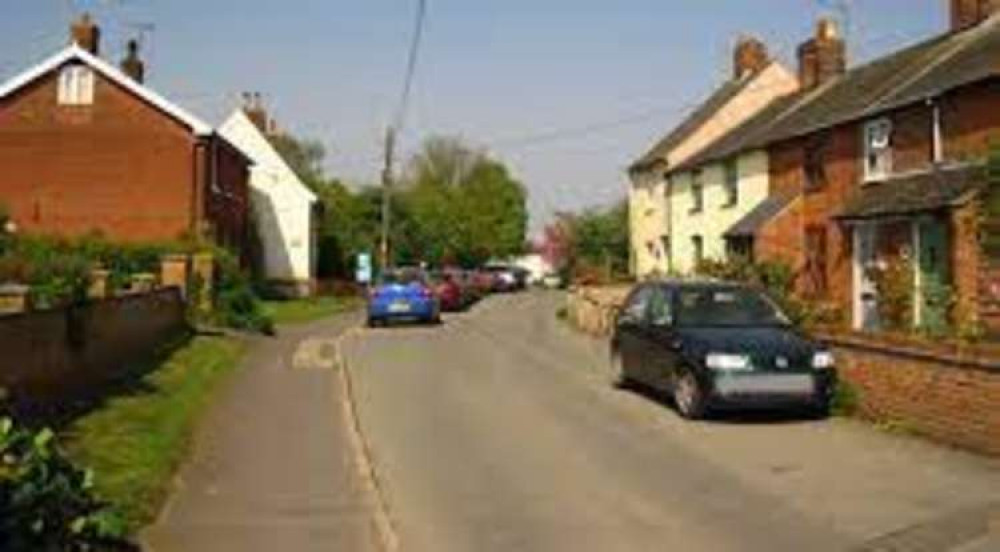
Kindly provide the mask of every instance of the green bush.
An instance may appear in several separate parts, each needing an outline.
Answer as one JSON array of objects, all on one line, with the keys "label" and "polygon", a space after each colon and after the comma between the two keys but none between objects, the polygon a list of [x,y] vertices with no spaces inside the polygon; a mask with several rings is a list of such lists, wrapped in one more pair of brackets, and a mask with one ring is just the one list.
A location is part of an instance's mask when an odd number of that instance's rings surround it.
[{"label": "green bush", "polygon": [[231,328],[254,331],[269,334],[274,334],[274,321],[265,311],[263,304],[255,292],[251,277],[241,268],[237,259],[230,252],[218,250],[214,253],[216,260],[216,271],[214,295],[214,321]]},{"label": "green bush", "polygon": [[51,552],[130,549],[124,541],[124,526],[120,519],[92,494],[92,473],[76,468],[55,445],[53,433],[48,430],[32,431],[16,427],[10,419],[0,419],[0,549],[14,552],[31,551]]},{"label": "green bush", "polygon": [[860,393],[856,387],[849,383],[843,380],[839,380],[835,389],[831,410],[835,415],[847,417],[856,414],[860,406],[861,400]]}]

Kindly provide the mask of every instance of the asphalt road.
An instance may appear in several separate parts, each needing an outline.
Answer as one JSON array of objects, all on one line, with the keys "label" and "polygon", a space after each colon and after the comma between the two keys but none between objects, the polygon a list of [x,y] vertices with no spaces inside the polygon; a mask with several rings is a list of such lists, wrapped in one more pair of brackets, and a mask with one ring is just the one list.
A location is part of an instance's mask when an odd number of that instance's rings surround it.
[{"label": "asphalt road", "polygon": [[357,410],[384,501],[402,551],[643,551],[1000,550],[988,527],[1000,528],[1000,470],[997,463],[850,421],[804,421],[778,417],[685,423],[665,404],[651,397],[611,388],[603,343],[577,335],[554,318],[561,296],[551,292],[494,297],[469,312],[447,318],[443,327],[402,327],[354,332],[342,342]]}]

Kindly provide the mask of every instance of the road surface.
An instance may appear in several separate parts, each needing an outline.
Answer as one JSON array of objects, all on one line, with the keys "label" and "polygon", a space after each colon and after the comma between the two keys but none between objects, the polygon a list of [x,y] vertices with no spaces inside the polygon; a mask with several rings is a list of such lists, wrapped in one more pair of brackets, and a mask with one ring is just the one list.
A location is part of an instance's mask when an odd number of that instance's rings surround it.
[{"label": "road surface", "polygon": [[554,316],[562,296],[556,293],[531,293],[491,298],[468,313],[448,317],[442,327],[405,327],[355,331],[341,342],[355,403],[380,490],[402,551],[664,551],[1000,550],[996,536],[988,527],[1000,528],[1000,472],[995,462],[851,422],[764,418],[685,423],[660,400],[610,387],[603,343],[575,334]]}]

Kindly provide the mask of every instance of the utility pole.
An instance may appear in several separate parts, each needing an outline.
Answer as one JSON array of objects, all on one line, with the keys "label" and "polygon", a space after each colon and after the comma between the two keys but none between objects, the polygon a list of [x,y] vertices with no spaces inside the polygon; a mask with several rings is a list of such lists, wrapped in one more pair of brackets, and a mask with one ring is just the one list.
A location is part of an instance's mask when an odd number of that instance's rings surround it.
[{"label": "utility pole", "polygon": [[390,250],[391,206],[391,199],[393,180],[393,163],[395,143],[395,130],[394,126],[389,126],[386,132],[384,166],[382,174],[382,197],[380,258],[382,271],[389,268],[391,263]]}]

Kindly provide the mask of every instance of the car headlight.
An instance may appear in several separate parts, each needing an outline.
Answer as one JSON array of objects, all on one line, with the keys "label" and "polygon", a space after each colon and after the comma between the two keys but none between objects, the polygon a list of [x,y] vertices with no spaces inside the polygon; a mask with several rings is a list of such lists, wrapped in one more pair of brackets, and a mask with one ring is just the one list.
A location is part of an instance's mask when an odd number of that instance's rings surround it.
[{"label": "car headlight", "polygon": [[835,365],[835,358],[832,352],[826,351],[822,351],[814,354],[812,360],[812,368],[818,370],[832,369]]},{"label": "car headlight", "polygon": [[748,371],[752,369],[750,359],[747,355],[715,353],[711,353],[706,356],[705,361],[706,367],[713,370],[724,371],[728,372],[733,371]]}]

